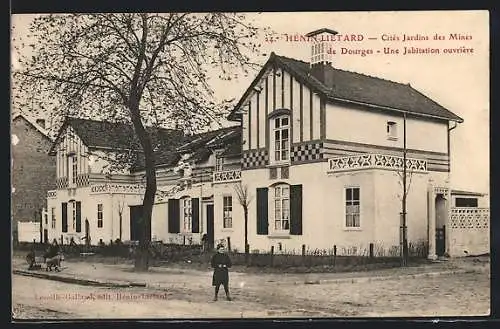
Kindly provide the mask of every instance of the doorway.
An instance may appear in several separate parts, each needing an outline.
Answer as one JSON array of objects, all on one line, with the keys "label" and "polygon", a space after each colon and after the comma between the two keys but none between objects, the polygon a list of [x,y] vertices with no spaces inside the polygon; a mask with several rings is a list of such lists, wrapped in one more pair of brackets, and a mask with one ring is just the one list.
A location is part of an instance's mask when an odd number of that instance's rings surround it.
[{"label": "doorway", "polygon": [[435,202],[436,238],[436,256],[444,256],[446,249],[446,238],[447,210],[447,201],[442,194],[437,194]]},{"label": "doorway", "polygon": [[207,228],[207,241],[209,249],[213,249],[214,245],[214,205],[212,204],[207,204],[206,207]]},{"label": "doorway", "polygon": [[135,206],[130,206],[130,240],[133,241],[139,241],[141,236],[142,236],[143,230],[143,226],[144,226],[142,222],[143,212],[143,207],[142,205],[139,205]]}]

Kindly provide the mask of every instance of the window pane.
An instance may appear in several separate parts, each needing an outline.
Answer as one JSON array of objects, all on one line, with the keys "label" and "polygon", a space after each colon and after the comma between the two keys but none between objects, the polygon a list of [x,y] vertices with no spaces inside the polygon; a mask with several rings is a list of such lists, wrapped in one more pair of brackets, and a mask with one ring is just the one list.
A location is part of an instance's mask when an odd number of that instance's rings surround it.
[{"label": "window pane", "polygon": [[283,119],[282,117],[282,126],[287,126],[288,124],[288,117],[284,117]]},{"label": "window pane", "polygon": [[281,230],[281,220],[276,220],[275,223],[275,230]]},{"label": "window pane", "polygon": [[275,140],[279,140],[281,139],[280,130],[276,130],[275,133]]},{"label": "window pane", "polygon": [[281,147],[281,145],[279,140],[278,139],[275,143],[275,151],[280,151],[281,149],[280,145]]},{"label": "window pane", "polygon": [[280,197],[281,193],[280,194],[281,190],[281,189],[278,185],[276,188],[275,186],[275,195],[276,197]]},{"label": "window pane", "polygon": [[282,156],[281,160],[288,160],[288,151],[284,150],[286,151],[282,151]]},{"label": "window pane", "polygon": [[277,211],[281,210],[281,201],[279,200],[275,200],[275,210]]},{"label": "window pane", "polygon": [[284,139],[288,139],[289,131],[288,129],[284,129],[286,130],[282,130],[282,138]]},{"label": "window pane", "polygon": [[360,215],[358,214],[354,215],[353,216],[353,226],[356,227],[360,227]]},{"label": "window pane", "polygon": [[288,149],[287,144],[288,146],[288,140],[282,140],[281,143],[281,150],[286,150]]},{"label": "window pane", "polygon": [[284,220],[283,223],[283,229],[285,230],[289,230],[289,222],[288,220]]},{"label": "window pane", "polygon": [[351,188],[347,188],[346,191],[346,201],[348,201],[352,200],[352,190]]},{"label": "window pane", "polygon": [[275,160],[280,160],[280,151],[276,151],[275,154]]},{"label": "window pane", "polygon": [[275,118],[275,128],[279,128],[280,126],[280,121],[278,117],[276,120]]},{"label": "window pane", "polygon": [[353,200],[358,200],[359,202],[359,188],[354,188],[353,191]]}]

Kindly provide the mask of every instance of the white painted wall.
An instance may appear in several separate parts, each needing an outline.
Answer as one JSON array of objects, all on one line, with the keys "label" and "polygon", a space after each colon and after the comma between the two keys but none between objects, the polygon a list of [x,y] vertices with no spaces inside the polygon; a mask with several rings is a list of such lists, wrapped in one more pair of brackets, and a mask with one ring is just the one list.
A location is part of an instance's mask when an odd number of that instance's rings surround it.
[{"label": "white painted wall", "polygon": [[35,222],[29,221],[31,222],[19,222],[17,223],[18,227],[17,226],[18,234],[18,241],[21,242],[40,242],[40,224],[39,222]]},{"label": "white painted wall", "polygon": [[[335,104],[327,104],[326,109],[326,136],[328,139],[394,147],[403,147],[403,117],[380,112],[366,110],[362,110],[350,107],[349,108]],[[447,153],[447,131],[448,127],[446,123],[438,123],[426,120],[419,120],[412,118],[407,118],[407,148],[412,149],[429,151]],[[399,138],[395,141],[387,139],[386,121],[392,121],[397,123],[397,129]]]}]

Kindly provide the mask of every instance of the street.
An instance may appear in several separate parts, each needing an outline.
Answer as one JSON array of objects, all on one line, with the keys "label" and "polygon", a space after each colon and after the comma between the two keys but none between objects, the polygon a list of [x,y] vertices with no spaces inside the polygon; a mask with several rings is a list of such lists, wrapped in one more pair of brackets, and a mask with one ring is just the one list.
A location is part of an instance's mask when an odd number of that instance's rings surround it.
[{"label": "street", "polygon": [[369,282],[275,285],[271,282],[264,282],[260,285],[244,286],[233,279],[231,287],[234,300],[230,302],[225,300],[223,290],[219,294],[219,301],[213,302],[212,287],[178,281],[160,289],[148,288],[104,288],[84,286],[15,275],[13,277],[13,313],[15,319],[43,319],[94,318],[224,318],[275,317],[342,317],[431,316],[476,316],[489,314],[490,296],[490,285],[489,274],[483,272],[429,277],[403,278]]}]

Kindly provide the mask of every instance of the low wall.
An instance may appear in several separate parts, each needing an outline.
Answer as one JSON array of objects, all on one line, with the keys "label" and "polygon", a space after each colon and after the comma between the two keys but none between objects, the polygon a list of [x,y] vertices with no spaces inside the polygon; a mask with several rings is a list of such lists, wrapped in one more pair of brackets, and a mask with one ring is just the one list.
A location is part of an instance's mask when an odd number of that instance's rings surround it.
[{"label": "low wall", "polygon": [[17,241],[20,242],[41,242],[40,239],[40,223],[31,221],[29,222],[18,222],[17,229],[18,229],[18,233]]},{"label": "low wall", "polygon": [[489,208],[462,208],[456,207],[451,209],[451,215],[447,239],[449,239],[449,256],[456,257],[478,255],[490,253],[490,213]]}]

